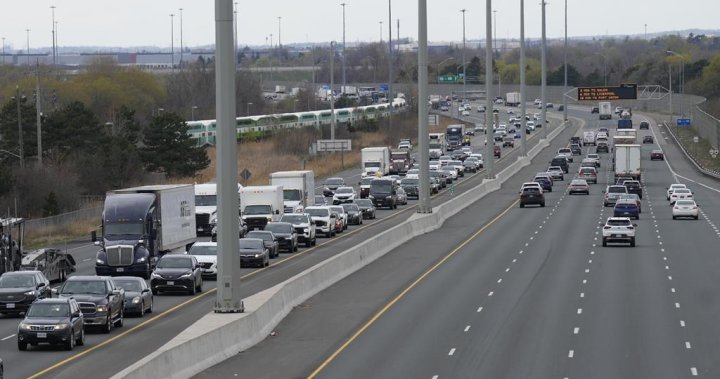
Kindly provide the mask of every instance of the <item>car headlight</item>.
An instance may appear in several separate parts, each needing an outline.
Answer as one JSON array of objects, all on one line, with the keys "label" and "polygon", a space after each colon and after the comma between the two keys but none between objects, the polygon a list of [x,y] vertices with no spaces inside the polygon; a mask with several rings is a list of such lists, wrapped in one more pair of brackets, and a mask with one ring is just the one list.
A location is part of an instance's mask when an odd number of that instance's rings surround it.
[{"label": "car headlight", "polygon": [[141,299],[140,297],[135,297],[132,299],[132,303],[135,304],[140,303]]},{"label": "car headlight", "polygon": [[55,330],[61,330],[65,329],[69,327],[69,324],[61,323],[60,324],[56,324],[54,327]]},{"label": "car headlight", "polygon": [[96,311],[99,312],[106,312],[107,310],[107,306],[105,305],[97,305],[96,307]]},{"label": "car headlight", "polygon": [[392,199],[392,196],[386,196],[386,198],[384,199],[388,200]]},{"label": "car headlight", "polygon": [[31,330],[31,326],[29,324],[21,323],[19,325],[19,329],[24,330]]},{"label": "car headlight", "polygon": [[254,256],[255,258],[259,258],[263,255],[261,254],[255,254]]},{"label": "car headlight", "polygon": [[151,275],[151,279],[161,279],[162,277],[154,272],[152,272]]},{"label": "car headlight", "polygon": [[105,261],[99,258],[96,259],[96,264],[101,265],[105,265],[106,263]]},{"label": "car headlight", "polygon": [[145,257],[140,257],[142,258],[138,258],[136,261],[136,263],[143,263],[148,259]]},{"label": "car headlight", "polygon": [[36,294],[34,290],[31,290],[26,292],[23,294],[26,296],[32,296]]},{"label": "car headlight", "polygon": [[192,276],[192,272],[187,272],[189,273],[186,273],[180,276],[180,278],[187,278],[191,276]]}]

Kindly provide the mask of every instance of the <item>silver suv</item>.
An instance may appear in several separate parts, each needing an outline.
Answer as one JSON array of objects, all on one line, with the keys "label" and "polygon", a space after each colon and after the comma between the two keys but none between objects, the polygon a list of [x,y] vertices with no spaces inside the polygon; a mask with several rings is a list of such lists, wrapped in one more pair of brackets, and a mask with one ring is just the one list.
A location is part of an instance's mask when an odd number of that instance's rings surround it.
[{"label": "silver suv", "polygon": [[604,192],[604,206],[606,207],[610,206],[614,206],[617,200],[621,194],[628,194],[627,188],[623,185],[609,185]]}]

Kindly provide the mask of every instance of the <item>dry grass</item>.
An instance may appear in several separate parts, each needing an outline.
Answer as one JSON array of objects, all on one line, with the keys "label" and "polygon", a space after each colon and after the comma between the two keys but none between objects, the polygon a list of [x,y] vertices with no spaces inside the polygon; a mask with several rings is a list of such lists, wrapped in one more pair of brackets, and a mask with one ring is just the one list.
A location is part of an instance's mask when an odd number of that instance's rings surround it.
[{"label": "dry grass", "polygon": [[89,238],[91,232],[97,229],[100,220],[96,218],[79,220],[54,227],[27,229],[26,232],[24,246],[26,250],[30,250],[84,238]]}]

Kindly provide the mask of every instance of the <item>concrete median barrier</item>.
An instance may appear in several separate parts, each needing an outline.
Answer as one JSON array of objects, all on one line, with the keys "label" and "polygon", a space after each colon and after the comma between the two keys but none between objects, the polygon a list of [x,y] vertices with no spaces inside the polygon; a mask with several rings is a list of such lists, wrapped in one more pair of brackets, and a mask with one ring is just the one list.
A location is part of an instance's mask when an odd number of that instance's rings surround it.
[{"label": "concrete median barrier", "polygon": [[530,163],[537,154],[549,145],[549,141],[561,133],[564,128],[558,127],[531,149],[528,156],[520,158],[498,174],[496,179],[488,180],[434,208],[431,214],[414,214],[407,220],[351,248],[304,271],[281,283],[245,299],[245,314],[221,314],[209,313],[153,353],[113,376],[113,378],[188,378],[262,341],[291,312],[294,307],[386,254],[412,238],[440,228],[445,221],[478,200],[501,187],[502,183]]}]

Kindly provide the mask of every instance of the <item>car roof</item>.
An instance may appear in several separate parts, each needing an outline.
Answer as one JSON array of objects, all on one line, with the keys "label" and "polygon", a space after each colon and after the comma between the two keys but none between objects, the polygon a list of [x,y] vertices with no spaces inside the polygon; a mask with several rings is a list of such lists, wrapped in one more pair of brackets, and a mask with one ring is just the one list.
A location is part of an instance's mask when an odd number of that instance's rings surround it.
[{"label": "car roof", "polygon": [[217,246],[217,242],[205,241],[198,241],[193,244],[193,246]]},{"label": "car roof", "polygon": [[587,186],[587,181],[583,179],[573,179],[570,184],[586,184]]},{"label": "car roof", "polygon": [[48,303],[53,304],[61,304],[66,303],[72,301],[76,300],[75,299],[71,297],[62,297],[58,298],[46,298],[35,300],[32,304]]},{"label": "car roof", "polygon": [[4,276],[13,276],[30,275],[34,275],[38,273],[40,273],[40,271],[36,270],[21,270],[23,271],[18,271],[6,272],[1,275]]},{"label": "car roof", "polygon": [[110,279],[110,277],[106,276],[86,275],[73,275],[75,276],[71,276],[66,279],[66,282],[70,281],[81,280],[99,280],[97,281]]},{"label": "car roof", "polygon": [[630,222],[631,221],[629,217],[608,217],[608,220],[607,218],[606,223],[610,221],[626,221]]}]

